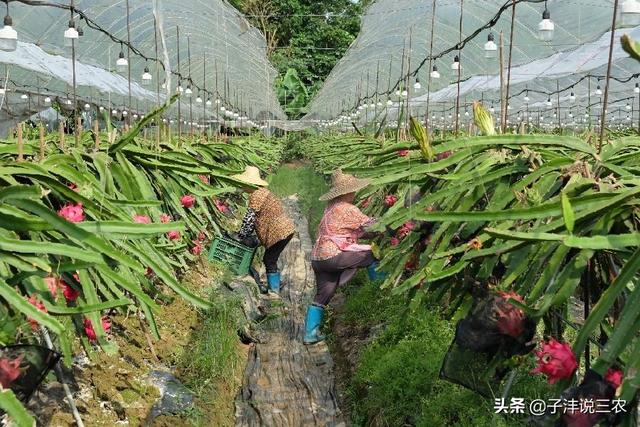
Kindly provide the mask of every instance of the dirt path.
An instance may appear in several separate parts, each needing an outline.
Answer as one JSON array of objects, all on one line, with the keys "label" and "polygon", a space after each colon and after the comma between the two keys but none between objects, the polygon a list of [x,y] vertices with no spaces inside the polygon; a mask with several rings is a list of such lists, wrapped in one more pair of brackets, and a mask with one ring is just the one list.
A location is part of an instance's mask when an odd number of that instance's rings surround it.
[{"label": "dirt path", "polygon": [[302,344],[306,306],[313,297],[315,289],[313,274],[310,264],[311,241],[308,231],[307,221],[300,212],[295,198],[291,197],[284,201],[287,210],[296,223],[297,233],[281,256],[283,287],[279,301],[265,299],[259,302],[270,312],[279,314],[276,318],[263,324],[260,334],[261,343],[253,345],[250,351],[242,389],[236,401],[236,426],[345,426],[336,399],[332,359],[327,346],[323,343],[307,347]]}]

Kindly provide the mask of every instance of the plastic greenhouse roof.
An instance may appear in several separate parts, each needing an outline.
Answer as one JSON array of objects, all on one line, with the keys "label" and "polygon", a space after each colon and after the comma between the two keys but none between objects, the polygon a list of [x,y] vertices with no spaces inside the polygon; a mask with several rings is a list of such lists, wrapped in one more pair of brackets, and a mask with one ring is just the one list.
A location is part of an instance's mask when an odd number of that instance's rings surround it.
[{"label": "plastic greenhouse roof", "polygon": [[[557,104],[556,88],[560,88],[560,116],[582,114],[590,104],[589,112],[595,116],[600,97],[594,95],[599,77],[605,78],[614,0],[548,0],[547,5],[555,25],[555,34],[551,43],[537,39],[537,30],[545,5],[541,0],[517,0],[510,89],[509,114],[512,121],[527,111],[542,115],[555,113]],[[397,115],[400,83],[410,73],[407,88],[413,114],[425,114],[430,67],[429,52],[431,36],[432,0],[378,0],[366,10],[360,34],[327,79],[323,87],[310,106],[306,121],[335,119],[361,105],[370,105],[360,117],[374,118],[388,112],[392,120]],[[507,64],[511,18],[511,0],[436,0],[432,63],[438,66],[442,78],[431,80],[430,113],[441,119],[454,112],[457,93],[457,72],[451,69],[454,56],[459,55],[462,68],[460,91],[462,115],[472,101],[483,99],[498,110],[500,102],[499,59],[485,59],[484,44],[490,31],[499,45],[499,33],[504,33],[505,69]],[[616,43],[609,100],[610,113],[622,109],[626,115],[626,105],[635,99],[633,90],[640,68]],[[477,36],[467,42],[462,51],[458,51],[461,4],[462,3],[462,40],[478,31]],[[640,39],[640,28],[615,31],[617,38],[626,31]],[[389,98],[395,103],[389,108],[371,105],[381,102],[384,106]],[[416,75],[423,86],[421,90],[413,90]],[[569,103],[570,92],[575,92],[576,103]],[[530,101],[524,102],[524,94],[528,89]],[[548,107],[546,101],[550,98],[554,106]],[[495,25],[489,29],[489,23],[495,19]]]},{"label": "plastic greenhouse roof", "polygon": [[[249,24],[239,12],[223,0],[129,0],[131,45],[137,53],[131,52],[131,76],[132,110],[144,112],[157,103],[157,88],[154,9],[157,14],[159,51],[158,56],[164,64],[167,57],[173,73],[178,71],[177,26],[180,32],[179,67],[183,87],[187,88],[189,77],[193,83],[193,96],[190,100],[183,96],[181,102],[182,118],[189,120],[189,103],[193,102],[192,119],[197,120],[219,116],[219,105],[213,104],[205,110],[204,104],[196,104],[195,99],[200,92],[203,100],[220,98],[224,106],[254,119],[266,118],[283,119],[284,115],[274,92],[273,82],[277,74],[266,57],[266,47],[263,35]],[[69,1],[14,0],[9,3],[10,13],[20,41],[16,52],[0,52],[0,62],[6,65],[1,78],[8,77],[8,94],[0,121],[5,121],[9,117],[22,119],[42,108],[42,96],[23,100],[19,94],[24,93],[53,95],[63,99],[71,97],[72,85],[71,48],[65,47],[63,33],[68,27],[70,16]],[[121,49],[120,40],[127,40],[126,0],[76,0],[74,5],[92,24],[75,14],[75,27],[82,27],[84,34],[76,44],[76,73],[79,102],[90,102],[110,108],[127,108],[129,87],[126,75],[117,74],[115,64]],[[143,88],[140,84],[145,65],[149,67],[153,78],[151,86]],[[178,77],[173,75],[170,82],[174,93],[178,83]],[[165,70],[158,66],[161,83],[166,79]],[[166,99],[167,91],[162,89],[161,100]],[[104,31],[99,31],[91,26],[99,26]],[[173,116],[178,108],[173,105]]]}]

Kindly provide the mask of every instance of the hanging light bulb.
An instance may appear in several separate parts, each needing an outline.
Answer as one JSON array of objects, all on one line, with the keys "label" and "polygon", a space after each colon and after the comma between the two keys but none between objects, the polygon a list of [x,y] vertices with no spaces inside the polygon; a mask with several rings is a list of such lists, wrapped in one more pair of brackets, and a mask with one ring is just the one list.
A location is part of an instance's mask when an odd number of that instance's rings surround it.
[{"label": "hanging light bulb", "polygon": [[124,51],[122,49],[119,54],[119,56],[116,62],[116,68],[118,72],[123,73],[128,70],[128,61],[125,57]]},{"label": "hanging light bulb", "polygon": [[511,110],[511,108],[510,104],[507,104],[507,110]]},{"label": "hanging light bulb", "polygon": [[550,97],[549,97],[546,102],[546,106],[549,107],[553,106],[552,105],[552,102]]},{"label": "hanging light bulb", "polygon": [[630,104],[628,102],[625,107],[626,110],[631,110],[632,108]]},{"label": "hanging light bulb", "polygon": [[206,104],[207,106],[211,106],[212,104],[212,102],[210,98],[208,100],[207,98]]},{"label": "hanging light bulb", "polygon": [[78,30],[78,35],[79,37],[83,37],[84,36],[84,32],[82,27],[78,27],[77,32]]},{"label": "hanging light bulb", "polygon": [[494,40],[495,40],[494,35],[493,33],[489,33],[487,39],[488,41],[485,43],[484,48],[485,54],[485,58],[490,59],[496,58],[497,54],[498,48]]},{"label": "hanging light bulb", "polygon": [[196,99],[196,103],[202,103],[203,101],[203,100],[199,94]]},{"label": "hanging light bulb", "polygon": [[551,18],[550,13],[546,6],[546,1],[545,3],[545,9],[543,13],[542,19],[538,26],[538,38],[542,41],[548,42],[553,40],[555,25]]},{"label": "hanging light bulb", "polygon": [[136,120],[138,119],[138,114],[134,113],[132,117],[135,121]]},{"label": "hanging light bulb", "polygon": [[469,112],[467,109],[464,114],[465,114],[466,117],[469,117]]},{"label": "hanging light bulb", "polygon": [[420,90],[422,87],[422,86],[419,80],[419,77],[416,77],[416,80],[414,85],[414,89],[416,90]]},{"label": "hanging light bulb", "polygon": [[88,111],[89,109],[90,111],[91,106],[90,108],[90,104],[86,103],[84,105],[84,109]]},{"label": "hanging light bulb", "polygon": [[600,85],[598,85],[595,92],[595,95],[602,95],[602,91]]},{"label": "hanging light bulb", "polygon": [[104,111],[104,107],[103,106],[99,106],[99,111],[102,112]]},{"label": "hanging light bulb", "polygon": [[178,91],[180,94],[184,93],[184,89],[181,85],[180,83],[178,86]]},{"label": "hanging light bulb", "polygon": [[435,79],[439,79],[441,76],[436,65],[433,65],[433,66],[432,70],[430,74],[431,78]]},{"label": "hanging light bulb", "polygon": [[639,94],[640,94],[640,84],[638,83],[636,83],[634,89],[634,93]]},{"label": "hanging light bulb", "polygon": [[571,103],[575,102],[576,98],[574,91],[573,93],[572,91],[569,98]]},{"label": "hanging light bulb", "polygon": [[148,86],[151,82],[152,80],[152,76],[149,71],[149,69],[146,65],[142,77],[142,83],[144,86]]},{"label": "hanging light bulb", "polygon": [[72,103],[71,99],[67,99],[65,103],[67,104],[65,105],[72,105]]},{"label": "hanging light bulb", "polygon": [[388,106],[392,106],[393,105],[393,101],[390,99],[389,98],[386,102],[387,107]]},{"label": "hanging light bulb", "polygon": [[21,97],[21,99],[25,100],[28,99],[28,95],[26,94],[22,94]]},{"label": "hanging light bulb", "polygon": [[408,92],[407,90],[403,90],[401,93],[402,98],[403,97],[407,97],[408,96]]},{"label": "hanging light bulb", "polygon": [[122,114],[125,118],[128,114],[129,113],[125,110],[123,110]]},{"label": "hanging light bulb", "polygon": [[225,112],[226,110],[226,109],[223,105],[221,108],[220,106],[220,111]]},{"label": "hanging light bulb", "polygon": [[490,108],[490,112],[493,113],[495,113],[495,109],[493,105],[493,103]]},{"label": "hanging light bulb", "polygon": [[215,102],[216,104],[220,104],[221,102],[221,100],[220,99],[216,99]]},{"label": "hanging light bulb", "polygon": [[117,109],[113,109],[112,111],[112,115],[115,116],[119,113],[118,112]]},{"label": "hanging light bulb", "polygon": [[51,102],[51,98],[47,96],[46,98],[45,96],[44,103],[46,104],[50,104]]},{"label": "hanging light bulb", "polygon": [[9,14],[9,10],[8,1],[7,2],[7,14],[4,19],[4,27],[0,31],[0,50],[9,52],[17,50],[17,45],[18,35],[16,30],[12,26],[12,19]]},{"label": "hanging light bulb", "polygon": [[640,1],[636,0],[624,0],[621,5],[620,11],[619,28],[625,28],[634,27],[640,25]]},{"label": "hanging light bulb", "polygon": [[452,70],[456,71],[460,70],[460,60],[458,55],[456,55],[452,64],[451,67]]},{"label": "hanging light bulb", "polygon": [[189,97],[191,97],[191,96],[193,92],[190,85],[188,85],[184,93]]},{"label": "hanging light bulb", "polygon": [[529,95],[528,97],[528,92],[529,91],[525,92],[524,100],[525,102],[529,102],[530,100]]},{"label": "hanging light bulb", "polygon": [[67,47],[71,47],[73,43],[73,41],[78,39],[79,38],[79,34],[75,27],[75,24],[72,18],[69,22],[67,31],[65,29],[64,36],[65,46]]},{"label": "hanging light bulb", "polygon": [[377,103],[377,107],[382,107],[383,105],[381,101],[378,101]]}]

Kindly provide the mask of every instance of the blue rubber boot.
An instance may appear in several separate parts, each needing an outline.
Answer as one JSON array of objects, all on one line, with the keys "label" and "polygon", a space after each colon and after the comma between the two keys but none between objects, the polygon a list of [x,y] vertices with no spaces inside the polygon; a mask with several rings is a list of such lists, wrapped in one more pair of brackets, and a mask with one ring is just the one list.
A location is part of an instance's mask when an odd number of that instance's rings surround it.
[{"label": "blue rubber boot", "polygon": [[305,345],[315,344],[324,340],[326,336],[319,335],[319,330],[322,320],[324,312],[323,308],[316,305],[309,305],[307,311],[305,321],[305,333],[303,341]]},{"label": "blue rubber boot", "polygon": [[271,292],[277,294],[279,294],[280,290],[281,278],[280,272],[275,272],[271,273],[267,273],[267,281],[270,293]]}]

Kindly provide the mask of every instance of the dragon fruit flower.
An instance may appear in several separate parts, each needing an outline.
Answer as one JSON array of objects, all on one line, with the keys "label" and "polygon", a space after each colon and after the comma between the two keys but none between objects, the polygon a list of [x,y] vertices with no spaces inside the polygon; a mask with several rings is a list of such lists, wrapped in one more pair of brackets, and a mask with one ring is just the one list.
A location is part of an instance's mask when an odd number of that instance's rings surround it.
[{"label": "dragon fruit flower", "polygon": [[390,240],[390,241],[391,246],[395,246],[394,247],[399,245],[400,241],[397,237],[392,237]]},{"label": "dragon fruit flower", "polygon": [[394,195],[386,195],[384,199],[384,204],[388,207],[394,206],[397,201],[397,197]]},{"label": "dragon fruit flower", "polygon": [[160,216],[160,222],[164,224],[169,223],[172,219],[170,215],[163,213]]},{"label": "dragon fruit flower", "polygon": [[187,194],[188,195],[184,195],[181,199],[181,203],[184,208],[189,209],[195,206],[196,199],[194,196]]},{"label": "dragon fruit flower", "polygon": [[76,205],[69,203],[62,208],[58,211],[59,216],[63,217],[70,222],[76,223],[84,221],[85,217],[81,202]]},{"label": "dragon fruit flower", "polygon": [[166,233],[166,234],[169,239],[169,240],[176,241],[174,240],[179,240],[181,236],[180,232],[176,230],[172,230]]},{"label": "dragon fruit flower", "polygon": [[409,155],[410,151],[407,149],[402,149],[397,152],[397,155],[400,157],[407,157]]},{"label": "dragon fruit flower", "polygon": [[152,222],[151,221],[150,217],[143,215],[134,215],[133,220],[135,223],[144,224],[149,224]]},{"label": "dragon fruit flower", "polygon": [[54,298],[57,296],[57,291],[58,289],[60,284],[58,279],[54,277],[50,276],[45,278],[44,279],[44,280],[49,290]]},{"label": "dragon fruit flower", "polygon": [[194,246],[191,249],[191,253],[194,255],[200,255],[202,251],[202,247],[200,243],[201,242],[195,242]]},{"label": "dragon fruit flower", "polygon": [[60,282],[63,289],[63,294],[65,298],[68,302],[75,302],[81,293],[63,280],[61,278]]},{"label": "dragon fruit flower", "polygon": [[206,175],[198,175],[198,177],[202,183],[207,185],[210,184],[210,181],[208,176]]},{"label": "dragon fruit flower", "polygon": [[399,239],[402,239],[408,236],[414,228],[416,224],[412,221],[407,221],[399,228],[396,234]]},{"label": "dragon fruit flower", "polygon": [[496,325],[500,333],[516,338],[522,335],[525,327],[524,323],[525,319],[525,315],[523,311],[508,302],[509,299],[513,299],[518,301],[524,303],[523,298],[518,294],[514,292],[498,292],[498,295],[503,299],[496,305],[495,313],[497,318]]},{"label": "dragon fruit flower", "polygon": [[206,236],[204,232],[200,232],[198,235],[197,240],[197,242],[203,242],[206,238]]},{"label": "dragon fruit flower", "polygon": [[7,358],[0,358],[0,382],[1,388],[9,388],[12,383],[23,373],[20,368],[24,355],[20,355],[15,359],[11,360]]},{"label": "dragon fruit flower", "polygon": [[548,382],[552,385],[561,380],[570,378],[578,368],[578,364],[575,356],[570,346],[566,343],[561,343],[551,337],[547,342],[542,343],[541,349],[535,352],[538,359],[538,365],[531,373],[541,373],[547,376]]},{"label": "dragon fruit flower", "polygon": [[[29,297],[28,302],[42,312],[47,313],[47,310],[43,302],[39,301],[37,295],[33,294]],[[32,318],[27,319],[33,331],[37,330],[39,324],[36,320]]]},{"label": "dragon fruit flower", "polygon": [[[93,342],[97,340],[97,336],[92,324],[91,320],[89,318],[85,318],[84,323],[84,327],[85,333],[90,341]],[[106,334],[110,331],[111,323],[107,316],[103,316],[101,319],[102,326]]]},{"label": "dragon fruit flower", "polygon": [[617,390],[621,385],[624,378],[623,372],[619,369],[609,368],[604,378],[613,388]]},{"label": "dragon fruit flower", "polygon": [[214,201],[215,207],[222,213],[226,213],[228,210],[229,209],[227,204],[220,200],[216,199]]}]

